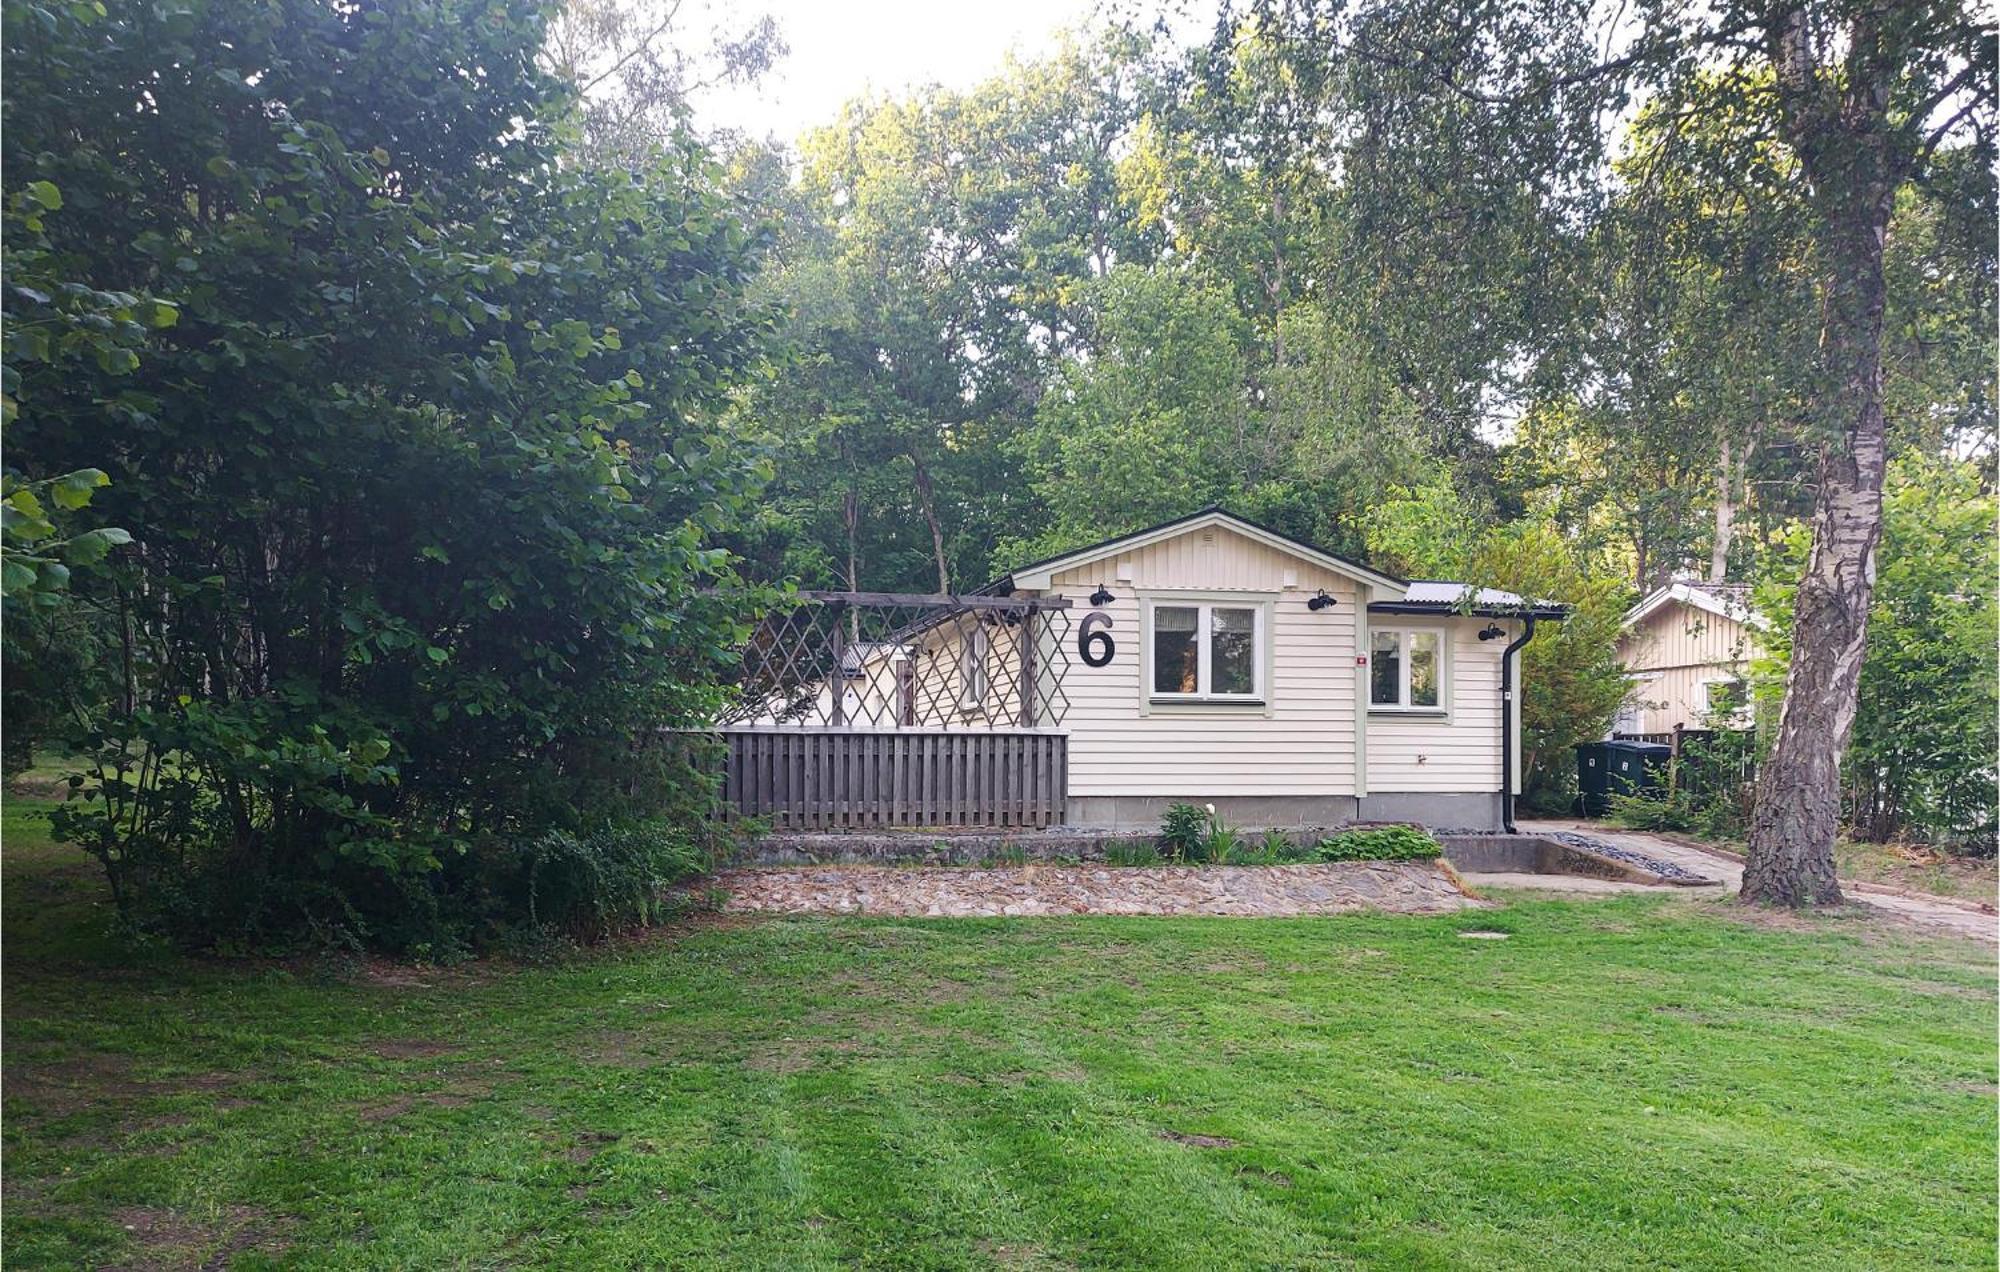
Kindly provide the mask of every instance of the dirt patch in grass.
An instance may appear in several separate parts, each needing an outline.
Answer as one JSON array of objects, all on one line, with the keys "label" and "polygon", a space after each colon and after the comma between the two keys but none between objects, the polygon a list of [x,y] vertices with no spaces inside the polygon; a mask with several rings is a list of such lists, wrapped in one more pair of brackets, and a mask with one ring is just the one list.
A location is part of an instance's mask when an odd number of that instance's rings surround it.
[{"label": "dirt patch in grass", "polygon": [[165,1078],[135,1078],[131,1058],[113,1053],[88,1053],[83,1055],[26,1062],[11,1057],[0,1080],[6,1099],[22,1101],[43,1117],[63,1117],[104,1106],[121,1106],[159,1097],[228,1090],[257,1076],[216,1072],[200,1072]]},{"label": "dirt patch in grass", "polygon": [[585,1131],[577,1134],[569,1147],[564,1150],[563,1156],[573,1164],[587,1165],[620,1138],[616,1133]]},{"label": "dirt patch in grass", "polygon": [[790,1077],[814,1067],[826,1056],[854,1056],[872,1053],[868,1045],[853,1039],[784,1039],[757,1045],[743,1061],[744,1067],[760,1072]]},{"label": "dirt patch in grass", "polygon": [[1158,1138],[1186,1146],[1202,1148],[1228,1148],[1237,1146],[1238,1142],[1226,1137],[1198,1134],[1192,1134],[1164,1128],[1156,1133]]},{"label": "dirt patch in grass", "polygon": [[1288,1174],[1252,1166],[1244,1166],[1237,1169],[1236,1174],[1239,1178],[1250,1179],[1277,1187],[1289,1189],[1293,1186],[1293,1180]]},{"label": "dirt patch in grass", "polygon": [[210,1217],[199,1218],[159,1207],[125,1207],[114,1212],[112,1217],[135,1247],[134,1255],[116,1266],[135,1269],[225,1268],[236,1256],[254,1252],[273,1258],[284,1254],[291,1244],[285,1234],[290,1222],[257,1207],[230,1205]]},{"label": "dirt patch in grass", "polygon": [[379,1058],[390,1060],[422,1059],[437,1058],[455,1054],[462,1050],[459,1046],[429,1040],[404,1038],[381,1040],[371,1045],[370,1051]]}]

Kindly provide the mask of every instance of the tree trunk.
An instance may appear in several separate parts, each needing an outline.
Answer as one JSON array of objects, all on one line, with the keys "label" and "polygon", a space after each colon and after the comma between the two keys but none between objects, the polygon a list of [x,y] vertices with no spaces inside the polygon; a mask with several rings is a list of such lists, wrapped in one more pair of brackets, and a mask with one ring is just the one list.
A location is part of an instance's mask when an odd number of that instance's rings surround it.
[{"label": "tree trunk", "polygon": [[1833,852],[1839,817],[1840,767],[1856,711],[1882,521],[1882,491],[1886,457],[1880,349],[1884,308],[1883,245],[1894,187],[1884,184],[1855,192],[1846,210],[1830,220],[1826,236],[1831,273],[1823,335],[1829,387],[1848,414],[1845,438],[1823,452],[1809,560],[1795,599],[1792,652],[1774,753],[1762,773],[1741,894],[1746,902],[1799,906],[1841,903]]},{"label": "tree trunk", "polygon": [[915,488],[919,497],[920,506],[932,538],[939,593],[947,594],[951,591],[943,536],[935,510],[933,481],[926,467],[913,449],[906,453],[913,467]]},{"label": "tree trunk", "polygon": [[1728,558],[1733,539],[1736,509],[1733,459],[1730,438],[1724,437],[1721,442],[1716,486],[1713,539],[1707,580],[1712,583],[1722,583],[1727,579]]}]

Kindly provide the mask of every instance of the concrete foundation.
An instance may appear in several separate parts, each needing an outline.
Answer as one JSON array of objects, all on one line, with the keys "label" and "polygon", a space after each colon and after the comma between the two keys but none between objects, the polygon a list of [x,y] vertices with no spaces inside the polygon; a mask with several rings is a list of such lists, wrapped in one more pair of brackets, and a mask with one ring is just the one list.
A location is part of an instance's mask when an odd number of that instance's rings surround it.
[{"label": "concrete foundation", "polygon": [[1475,830],[1500,830],[1502,823],[1502,802],[1499,793],[1372,792],[1360,800],[1360,821],[1415,822],[1434,829]]},{"label": "concrete foundation", "polygon": [[1304,829],[1344,825],[1359,818],[1359,804],[1352,796],[1075,796],[1070,796],[1065,825],[1157,833],[1167,807],[1180,802],[1203,807],[1212,803],[1223,823],[1238,829]]},{"label": "concrete foundation", "polygon": [[1459,830],[1498,830],[1501,823],[1501,802],[1498,793],[1407,793],[1383,792],[1357,798],[1350,796],[1070,796],[1065,825],[1127,831],[1157,831],[1165,810],[1174,803],[1213,804],[1222,822],[1245,831],[1272,828],[1288,830],[1336,827],[1359,821],[1413,822],[1429,827]]}]

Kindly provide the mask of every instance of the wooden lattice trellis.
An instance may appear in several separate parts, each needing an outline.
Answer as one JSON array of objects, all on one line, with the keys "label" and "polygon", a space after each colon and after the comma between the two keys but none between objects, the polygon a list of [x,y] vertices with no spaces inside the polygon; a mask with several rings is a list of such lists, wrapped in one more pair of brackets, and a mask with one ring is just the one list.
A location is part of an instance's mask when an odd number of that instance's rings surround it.
[{"label": "wooden lattice trellis", "polygon": [[1069,666],[1069,600],[854,592],[804,592],[797,606],[765,616],[745,650],[737,702],[720,722],[725,727],[793,725],[859,728],[1017,729],[1061,725],[1069,705],[1063,686]]}]

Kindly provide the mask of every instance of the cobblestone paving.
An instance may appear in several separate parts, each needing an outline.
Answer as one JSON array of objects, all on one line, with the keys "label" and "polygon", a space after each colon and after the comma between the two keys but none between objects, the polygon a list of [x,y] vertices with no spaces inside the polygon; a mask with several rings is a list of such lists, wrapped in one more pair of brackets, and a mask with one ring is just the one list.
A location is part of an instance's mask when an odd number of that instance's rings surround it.
[{"label": "cobblestone paving", "polygon": [[1333,914],[1365,909],[1424,914],[1448,912],[1484,904],[1463,894],[1444,870],[1434,863],[1343,863],[1256,867],[1160,867],[1028,866],[1002,869],[845,867],[740,869],[721,872],[713,882],[728,893],[725,910],[942,917],[1022,916],[1070,914],[1276,916]]}]

